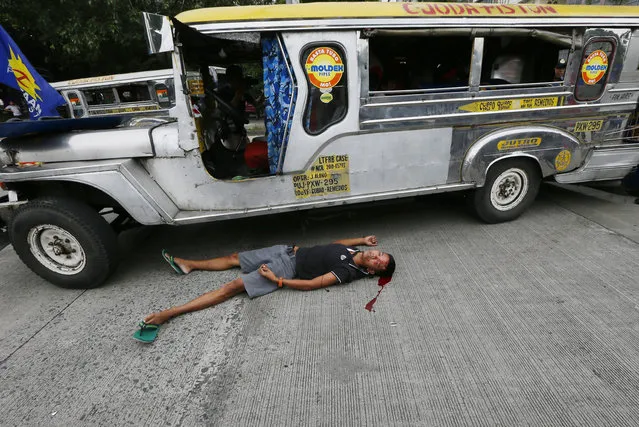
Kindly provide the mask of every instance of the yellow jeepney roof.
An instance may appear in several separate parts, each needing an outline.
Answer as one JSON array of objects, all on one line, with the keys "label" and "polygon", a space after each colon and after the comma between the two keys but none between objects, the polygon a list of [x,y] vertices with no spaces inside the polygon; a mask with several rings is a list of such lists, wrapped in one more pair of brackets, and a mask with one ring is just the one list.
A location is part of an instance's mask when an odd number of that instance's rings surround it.
[{"label": "yellow jeepney roof", "polygon": [[212,22],[255,21],[315,19],[333,19],[346,18],[350,19],[385,18],[447,18],[473,18],[477,17],[496,18],[519,17],[523,18],[582,17],[639,17],[639,6],[595,6],[530,4],[430,3],[360,2],[331,2],[329,3],[314,3],[244,6],[205,8],[186,11],[176,16],[178,20],[186,24],[198,24]]}]

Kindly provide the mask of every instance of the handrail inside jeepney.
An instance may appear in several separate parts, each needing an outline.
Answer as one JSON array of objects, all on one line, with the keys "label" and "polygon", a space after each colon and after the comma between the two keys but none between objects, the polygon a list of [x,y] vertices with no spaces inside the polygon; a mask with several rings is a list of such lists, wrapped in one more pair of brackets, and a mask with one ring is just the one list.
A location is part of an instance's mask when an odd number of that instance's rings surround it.
[{"label": "handrail inside jeepney", "polygon": [[425,29],[364,29],[361,33],[361,38],[403,36],[468,36],[472,37],[511,36],[526,36],[543,40],[566,47],[577,48],[581,48],[583,44],[582,40],[576,33],[571,35],[544,30],[524,28],[427,28]]},{"label": "handrail inside jeepney", "polygon": [[369,95],[406,95],[410,94],[433,93],[446,92],[457,91],[461,91],[470,89],[470,86],[458,86],[454,87],[442,87],[438,88],[418,89],[391,90],[377,91],[368,91]]},{"label": "handrail inside jeepney", "polygon": [[559,87],[564,85],[564,81],[548,81],[546,82],[539,82],[519,83],[497,84],[483,84],[478,87],[479,89],[486,88],[492,88],[491,90],[511,89],[527,87]]}]

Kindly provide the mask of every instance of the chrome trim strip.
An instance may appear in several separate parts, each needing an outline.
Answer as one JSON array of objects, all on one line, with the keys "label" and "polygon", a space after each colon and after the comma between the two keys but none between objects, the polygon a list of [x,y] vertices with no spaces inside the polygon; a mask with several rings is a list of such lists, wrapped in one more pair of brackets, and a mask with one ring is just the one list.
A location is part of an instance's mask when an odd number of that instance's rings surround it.
[{"label": "chrome trim strip", "polygon": [[[368,103],[361,106],[361,108],[370,107],[382,107],[406,105],[431,104],[437,104],[459,102],[476,102],[507,99],[532,98],[538,98],[556,96],[567,96],[573,93],[564,91],[562,92],[553,92],[533,94],[517,94],[497,96],[470,97],[424,100],[404,101],[377,103]],[[604,104],[607,105],[616,105],[614,104]],[[530,111],[530,109],[526,109],[526,111]],[[518,110],[510,110],[514,112]]]},{"label": "chrome trim strip", "polygon": [[27,180],[45,177],[66,175],[71,174],[80,174],[98,172],[113,171],[118,170],[121,164],[130,159],[119,159],[117,160],[78,162],[46,163],[41,166],[31,166],[22,168],[16,167],[4,167],[0,173],[0,180],[4,182],[10,182]]},{"label": "chrome trim strip", "polygon": [[262,207],[258,208],[229,211],[214,211],[204,214],[199,211],[181,211],[174,220],[173,224],[177,225],[190,224],[208,221],[212,219],[218,220],[261,215],[268,213],[275,213],[298,210],[348,204],[377,201],[404,197],[438,193],[456,190],[462,190],[474,188],[475,184],[448,184],[439,186],[405,190],[349,197],[344,197],[327,200],[323,200],[308,202],[302,204],[292,203],[284,205]]},{"label": "chrome trim strip", "polygon": [[273,30],[290,31],[310,30],[314,31],[323,30],[347,30],[376,27],[408,29],[409,28],[439,28],[452,27],[505,28],[534,26],[543,27],[575,26],[580,27],[602,27],[606,28],[635,26],[639,26],[639,20],[635,17],[625,18],[617,17],[579,18],[562,17],[542,18],[537,17],[497,18],[428,18],[392,18],[312,19],[253,21],[231,21],[215,23],[214,22],[193,24],[191,27],[204,34],[231,32],[249,32]]},{"label": "chrome trim strip", "polygon": [[[618,88],[612,89],[608,89],[607,91],[608,93],[617,92],[624,92],[639,91],[639,87],[634,87],[636,88],[630,88],[616,89]],[[617,84],[619,84],[618,82]]]},{"label": "chrome trim strip", "polygon": [[[367,120],[360,123],[362,125],[368,125],[401,122],[412,122],[426,120],[434,120],[446,118],[467,118],[490,114],[493,115],[513,114],[514,113],[559,110],[568,111],[592,108],[592,104],[586,104],[584,105],[562,106],[547,108],[537,108],[513,110],[506,110],[490,112],[476,112],[460,113],[444,114],[410,117],[403,117],[379,119]],[[625,103],[598,104],[597,106],[601,107],[630,106],[634,107],[636,103],[634,102],[623,102]]]}]

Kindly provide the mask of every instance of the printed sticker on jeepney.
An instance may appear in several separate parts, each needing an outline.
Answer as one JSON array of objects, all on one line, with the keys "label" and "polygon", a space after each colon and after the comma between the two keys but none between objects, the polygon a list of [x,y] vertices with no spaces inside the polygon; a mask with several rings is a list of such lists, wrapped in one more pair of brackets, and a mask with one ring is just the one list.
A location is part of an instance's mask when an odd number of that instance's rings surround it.
[{"label": "printed sticker on jeepney", "polygon": [[310,197],[325,196],[333,194],[346,193],[350,192],[349,173],[349,159],[348,155],[328,155],[326,156],[320,156],[304,174],[293,175],[293,186],[296,199],[301,199]]},{"label": "printed sticker on jeepney", "polygon": [[579,132],[598,131],[602,129],[604,120],[588,120],[576,122],[574,128],[573,132]]},{"label": "printed sticker on jeepney", "polygon": [[535,147],[541,144],[542,139],[538,137],[532,138],[525,138],[499,141],[497,144],[497,149],[501,151],[506,150],[523,148],[530,147]]}]

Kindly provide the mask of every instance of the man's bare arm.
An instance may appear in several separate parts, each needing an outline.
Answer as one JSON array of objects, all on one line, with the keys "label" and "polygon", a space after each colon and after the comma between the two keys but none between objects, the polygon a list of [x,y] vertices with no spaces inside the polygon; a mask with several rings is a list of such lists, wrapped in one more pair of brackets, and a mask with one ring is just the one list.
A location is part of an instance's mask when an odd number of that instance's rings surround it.
[{"label": "man's bare arm", "polygon": [[[294,289],[306,291],[311,290],[318,289],[336,284],[338,281],[335,275],[331,273],[326,274],[315,278],[310,280],[298,279],[283,279],[282,282],[283,286],[289,287]],[[280,280],[276,281],[276,283]]]},{"label": "man's bare arm", "polygon": [[341,239],[332,243],[338,243],[347,246],[377,246],[377,241],[376,236],[373,235],[359,238]]},{"label": "man's bare arm", "polygon": [[[307,291],[326,287],[334,284],[338,281],[336,277],[333,273],[327,273],[310,280],[302,279],[282,279],[282,285],[295,289]],[[270,270],[266,264],[263,264],[258,271],[261,275],[274,283],[279,284],[280,279]]]}]

